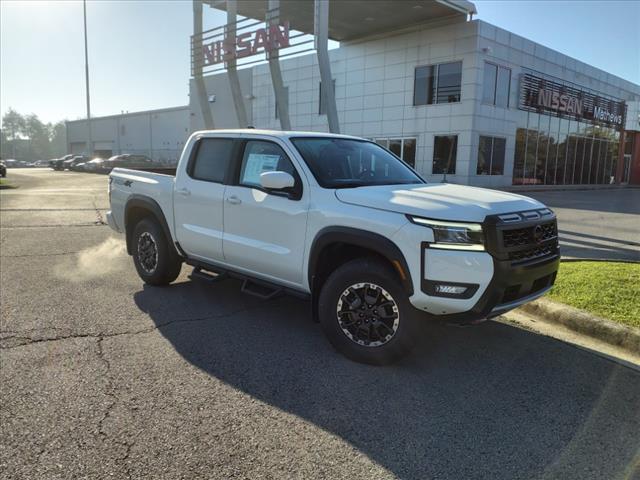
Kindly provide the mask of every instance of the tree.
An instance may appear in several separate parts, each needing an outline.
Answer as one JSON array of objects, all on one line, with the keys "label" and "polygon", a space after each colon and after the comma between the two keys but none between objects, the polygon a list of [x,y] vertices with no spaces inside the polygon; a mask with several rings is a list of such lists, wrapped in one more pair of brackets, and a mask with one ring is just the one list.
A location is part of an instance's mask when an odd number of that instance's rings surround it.
[{"label": "tree", "polygon": [[66,127],[65,122],[61,121],[54,124],[48,124],[49,129],[50,147],[50,153],[52,157],[61,157],[67,153]]},{"label": "tree", "polygon": [[14,158],[16,155],[16,144],[18,139],[22,136],[25,124],[24,118],[22,115],[11,108],[9,109],[2,119],[3,125],[3,129],[5,133],[2,139],[6,138],[6,143],[2,145],[2,157],[5,158],[10,157]]},{"label": "tree", "polygon": [[29,138],[29,146],[28,155],[32,160],[39,159],[44,159],[50,157],[50,145],[49,130],[46,125],[43,124],[35,114],[29,114],[24,119],[24,134]]},{"label": "tree", "polygon": [[3,123],[0,138],[0,155],[3,159],[12,158],[31,161],[47,159],[53,156],[60,157],[66,153],[66,126],[64,120],[54,124],[48,123],[44,124],[35,114],[23,115],[10,108],[2,118]]}]

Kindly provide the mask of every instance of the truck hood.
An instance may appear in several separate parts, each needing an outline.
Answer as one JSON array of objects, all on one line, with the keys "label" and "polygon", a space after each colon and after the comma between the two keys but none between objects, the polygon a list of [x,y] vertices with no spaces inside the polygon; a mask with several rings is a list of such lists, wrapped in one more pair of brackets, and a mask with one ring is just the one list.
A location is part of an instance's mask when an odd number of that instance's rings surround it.
[{"label": "truck hood", "polygon": [[469,222],[481,222],[489,215],[544,208],[543,204],[533,199],[517,194],[481,188],[449,184],[422,184],[420,185],[389,185],[361,187],[335,190],[336,197],[342,202],[350,204],[434,219]]}]

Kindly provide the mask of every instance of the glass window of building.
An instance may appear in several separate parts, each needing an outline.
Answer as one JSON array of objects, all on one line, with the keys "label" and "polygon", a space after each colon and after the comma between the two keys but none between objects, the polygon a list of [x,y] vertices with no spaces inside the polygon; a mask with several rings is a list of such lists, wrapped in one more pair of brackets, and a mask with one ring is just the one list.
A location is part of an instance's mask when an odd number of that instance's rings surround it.
[{"label": "glass window of building", "polygon": [[434,136],[434,149],[432,174],[455,174],[456,167],[457,147],[457,135],[452,135],[448,136]]},{"label": "glass window of building", "polygon": [[509,104],[510,89],[511,77],[511,70],[507,68],[503,67],[499,67],[496,88],[496,100],[495,105],[501,107],[508,108]]},{"label": "glass window of building", "polygon": [[377,138],[373,140],[379,145],[389,150],[408,164],[415,168],[416,142],[416,138]]},{"label": "glass window of building", "polygon": [[502,175],[504,170],[504,162],[506,146],[506,139],[497,137],[480,136],[478,155],[477,175]]},{"label": "glass window of building", "polygon": [[416,146],[416,138],[404,138],[403,141],[403,151],[402,158],[406,163],[415,168]]},{"label": "glass window of building", "polygon": [[545,167],[544,180],[544,184],[555,184],[557,166],[558,150],[558,141],[560,125],[560,119],[556,117],[550,117],[550,122],[549,131],[550,133],[547,152],[547,163]]},{"label": "glass window of building", "polygon": [[548,184],[566,185],[593,184],[609,184],[616,171],[618,159],[617,154],[620,134],[614,128],[573,120],[531,113],[527,117],[527,128],[517,128],[516,135],[513,180],[513,185]]},{"label": "glass window of building", "polygon": [[495,104],[495,98],[496,92],[495,92],[497,77],[497,65],[485,61],[484,73],[483,88],[483,102],[491,105]]},{"label": "glass window of building", "polygon": [[483,103],[497,106],[507,108],[509,104],[511,73],[511,69],[488,62],[485,62],[484,73],[483,96]]},{"label": "glass window of building", "polygon": [[433,103],[435,88],[436,84],[435,77],[436,66],[425,66],[421,67],[416,67],[414,75],[414,105],[424,105]]},{"label": "glass window of building", "polygon": [[461,98],[462,72],[462,61],[435,65],[416,67],[414,75],[414,105],[422,105],[438,103],[448,103],[459,102]]},{"label": "glass window of building", "polygon": [[402,139],[390,139],[389,141],[389,145],[388,149],[398,157],[401,158],[402,154]]}]

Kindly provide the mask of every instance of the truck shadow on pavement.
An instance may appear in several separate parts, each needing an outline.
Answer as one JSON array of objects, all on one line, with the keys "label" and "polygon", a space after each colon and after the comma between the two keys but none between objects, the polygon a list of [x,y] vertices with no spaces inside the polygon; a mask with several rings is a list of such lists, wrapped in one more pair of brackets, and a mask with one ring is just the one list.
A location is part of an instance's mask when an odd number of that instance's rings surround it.
[{"label": "truck shadow on pavement", "polygon": [[309,303],[285,297],[266,302],[239,293],[239,283],[230,280],[211,286],[196,282],[178,283],[166,288],[146,287],[134,296],[137,306],[151,317],[160,332],[183,358],[211,376],[259,400],[301,418],[341,438],[398,477],[414,479],[436,478],[576,478],[610,478],[629,475],[640,440],[640,377],[634,371],[564,343],[495,322],[464,329],[439,325],[427,327],[414,354],[391,367],[372,367],[351,362],[334,351],[324,337],[319,326],[311,321]]},{"label": "truck shadow on pavement", "polygon": [[563,256],[567,257],[580,259],[611,260],[622,260],[640,262],[640,243],[597,235],[565,230],[559,230],[560,238],[560,249]]}]

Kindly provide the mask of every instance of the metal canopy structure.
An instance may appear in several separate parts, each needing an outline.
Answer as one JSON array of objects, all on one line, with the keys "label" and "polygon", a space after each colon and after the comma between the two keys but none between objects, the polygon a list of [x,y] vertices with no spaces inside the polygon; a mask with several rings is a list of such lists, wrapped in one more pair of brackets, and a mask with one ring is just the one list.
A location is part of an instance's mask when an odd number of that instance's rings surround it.
[{"label": "metal canopy structure", "polygon": [[[206,128],[214,128],[212,117],[203,78],[205,66],[222,63],[228,74],[238,121],[241,127],[246,126],[246,116],[237,74],[238,59],[262,53],[267,54],[281,127],[286,130],[290,128],[287,95],[279,65],[280,51],[292,46],[290,40],[301,36],[313,34],[322,85],[331,85],[333,81],[328,51],[328,39],[346,42],[414,27],[436,21],[466,21],[476,13],[475,5],[465,0],[193,0],[194,12],[194,32],[192,38],[192,70]],[[333,88],[322,89],[320,101],[327,116],[329,130],[334,133],[340,133],[337,108]],[[203,4],[227,12],[227,25],[204,32],[202,26],[202,10]],[[250,22],[245,28],[242,20],[237,20],[237,15],[259,22],[265,22],[265,27],[252,32],[245,29],[258,24]],[[301,33],[289,36],[290,29]]]},{"label": "metal canopy structure", "polygon": [[[328,30],[329,39],[337,41],[350,41],[372,35],[384,33],[440,19],[455,18],[463,21],[477,12],[473,3],[463,0],[324,0],[328,5],[330,12]],[[280,16],[290,21],[291,29],[308,33],[314,33],[314,0],[280,0]],[[243,16],[256,19],[264,19],[269,9],[267,0],[238,0],[237,13]],[[226,0],[204,0],[205,3],[216,9],[226,10]]]}]

